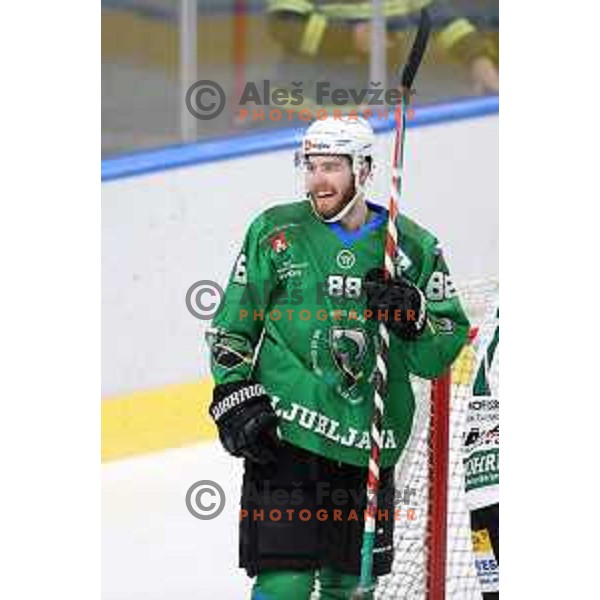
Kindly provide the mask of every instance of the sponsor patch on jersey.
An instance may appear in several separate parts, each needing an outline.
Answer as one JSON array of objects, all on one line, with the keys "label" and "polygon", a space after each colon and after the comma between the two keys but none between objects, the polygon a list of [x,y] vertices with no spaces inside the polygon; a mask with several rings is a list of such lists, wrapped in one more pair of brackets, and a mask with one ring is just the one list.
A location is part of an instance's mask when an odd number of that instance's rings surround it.
[{"label": "sponsor patch on jersey", "polygon": [[438,332],[442,334],[453,334],[456,328],[456,325],[452,319],[444,317],[440,318],[431,318],[431,320],[434,324]]},{"label": "sponsor patch on jersey", "polygon": [[412,265],[412,261],[404,252],[399,246],[397,246],[396,253],[395,261],[396,265],[396,276],[400,276],[403,271],[407,271]]},{"label": "sponsor patch on jersey", "polygon": [[251,366],[254,352],[253,346],[243,336],[232,335],[221,329],[214,329],[207,332],[206,337],[208,343],[211,350],[211,355],[214,365],[227,370],[232,369],[244,364]]},{"label": "sponsor patch on jersey", "polygon": [[270,238],[270,244],[274,251],[278,254],[285,251],[289,248],[289,243],[285,236],[285,232],[282,231],[275,235]]},{"label": "sponsor patch on jersey", "polygon": [[221,345],[215,345],[213,349],[213,359],[216,365],[226,369],[231,369],[238,366],[244,362],[244,357],[240,354],[227,346]]},{"label": "sponsor patch on jersey", "polygon": [[296,286],[301,286],[301,282],[297,280],[302,277],[306,269],[310,265],[306,262],[296,263],[289,259],[281,261],[281,266],[276,269],[280,280],[284,280],[293,278],[291,285]]},{"label": "sponsor patch on jersey", "polygon": [[348,249],[343,249],[337,254],[336,261],[338,266],[343,269],[349,269],[353,267],[356,262],[356,257],[353,252]]}]

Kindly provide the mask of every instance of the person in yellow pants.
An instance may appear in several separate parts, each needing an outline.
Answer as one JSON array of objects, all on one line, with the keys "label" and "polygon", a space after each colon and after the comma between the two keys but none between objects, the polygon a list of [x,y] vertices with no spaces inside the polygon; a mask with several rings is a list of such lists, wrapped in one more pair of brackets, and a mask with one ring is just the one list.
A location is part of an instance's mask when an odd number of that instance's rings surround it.
[{"label": "person in yellow pants", "polygon": [[[303,82],[304,90],[317,80],[330,80],[332,89],[338,87],[364,87],[368,81],[371,46],[371,4],[362,0],[348,0],[342,3],[337,0],[324,0],[317,2],[306,0],[267,0],[267,16],[270,35],[281,49],[281,72],[279,76],[282,82],[294,80]],[[408,39],[416,26],[421,8],[427,7],[433,21],[435,33],[434,40],[436,47],[453,62],[463,65],[468,70],[475,94],[494,94],[499,92],[499,61],[497,45],[490,40],[489,36],[455,8],[451,0],[386,0],[384,7],[387,30],[385,45],[387,58],[388,84],[396,85],[395,78],[408,49]]]}]

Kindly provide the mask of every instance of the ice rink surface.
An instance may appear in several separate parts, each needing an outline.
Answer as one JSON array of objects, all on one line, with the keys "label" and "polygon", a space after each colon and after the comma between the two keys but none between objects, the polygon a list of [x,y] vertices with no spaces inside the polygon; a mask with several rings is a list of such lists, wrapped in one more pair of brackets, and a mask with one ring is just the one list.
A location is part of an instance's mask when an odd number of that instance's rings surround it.
[{"label": "ice rink surface", "polygon": [[[102,600],[199,600],[210,599],[235,600],[248,598],[251,582],[237,565],[237,525],[239,518],[239,494],[242,472],[242,462],[226,455],[218,442],[213,442],[102,464]],[[226,500],[224,511],[213,520],[200,520],[192,516],[185,505],[186,491],[198,480],[213,480],[225,490]],[[204,496],[204,504],[210,499]]]}]

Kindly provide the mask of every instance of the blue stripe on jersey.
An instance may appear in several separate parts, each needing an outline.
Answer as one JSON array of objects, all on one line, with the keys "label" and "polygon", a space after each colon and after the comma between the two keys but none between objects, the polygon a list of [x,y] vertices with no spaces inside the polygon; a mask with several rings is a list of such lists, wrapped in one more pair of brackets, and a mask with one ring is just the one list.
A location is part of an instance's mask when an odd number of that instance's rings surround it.
[{"label": "blue stripe on jersey", "polygon": [[358,229],[354,231],[346,231],[339,222],[329,223],[328,225],[333,232],[335,233],[345,246],[350,246],[355,242],[361,239],[384,223],[387,218],[387,209],[379,205],[377,205],[367,201],[367,205],[370,210],[376,214],[373,218]]}]

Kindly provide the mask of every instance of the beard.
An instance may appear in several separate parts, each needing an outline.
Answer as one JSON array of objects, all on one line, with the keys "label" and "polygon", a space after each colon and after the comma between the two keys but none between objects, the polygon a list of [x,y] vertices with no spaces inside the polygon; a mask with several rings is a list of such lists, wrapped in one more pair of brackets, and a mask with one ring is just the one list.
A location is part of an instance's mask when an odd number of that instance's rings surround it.
[{"label": "beard", "polygon": [[[353,181],[351,185],[344,193],[332,204],[325,202],[317,197],[317,193],[324,190],[319,190],[309,194],[314,209],[322,219],[327,220],[333,218],[343,210],[353,199],[356,193],[356,188]],[[339,194],[336,190],[334,193],[339,196]]]}]

